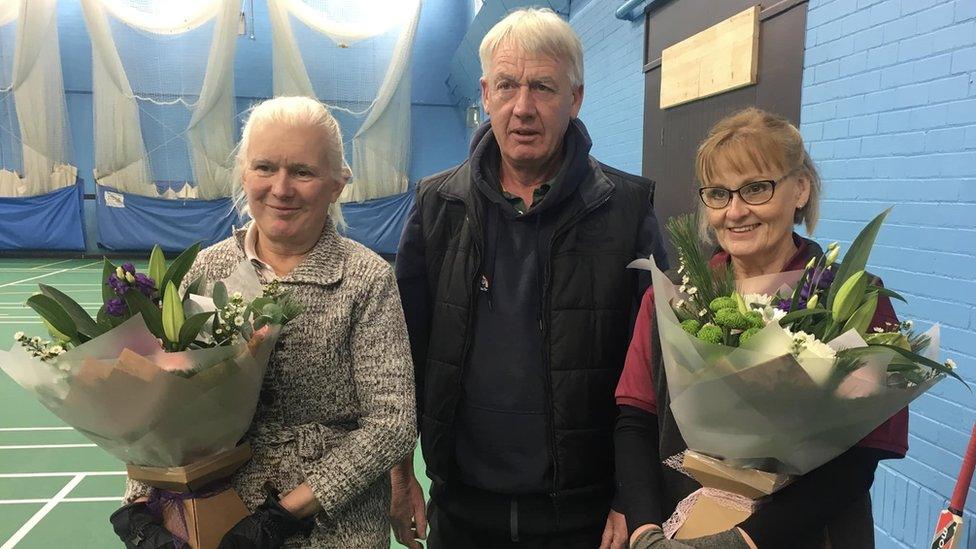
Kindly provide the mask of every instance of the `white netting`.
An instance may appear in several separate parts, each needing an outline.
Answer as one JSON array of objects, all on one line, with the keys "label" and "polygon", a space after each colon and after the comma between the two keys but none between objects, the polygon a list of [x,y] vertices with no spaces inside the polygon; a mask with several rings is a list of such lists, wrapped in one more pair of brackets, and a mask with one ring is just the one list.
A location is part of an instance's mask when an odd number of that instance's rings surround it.
[{"label": "white netting", "polygon": [[300,95],[313,96],[328,104],[340,123],[351,159],[353,182],[346,187],[340,200],[344,202],[359,201],[402,193],[408,186],[410,122],[410,72],[411,52],[420,12],[420,0],[268,0],[273,33],[274,95]]},{"label": "white netting", "polygon": [[68,128],[62,78],[56,18],[56,0],[0,0],[0,196],[15,197],[40,195],[74,184],[78,170],[68,164],[70,155],[70,132]]},{"label": "white netting", "polygon": [[93,46],[93,96],[95,123],[95,176],[100,184],[130,193],[168,198],[191,198],[210,199],[230,196],[234,125],[233,59],[237,29],[238,2],[234,0],[81,0]]}]

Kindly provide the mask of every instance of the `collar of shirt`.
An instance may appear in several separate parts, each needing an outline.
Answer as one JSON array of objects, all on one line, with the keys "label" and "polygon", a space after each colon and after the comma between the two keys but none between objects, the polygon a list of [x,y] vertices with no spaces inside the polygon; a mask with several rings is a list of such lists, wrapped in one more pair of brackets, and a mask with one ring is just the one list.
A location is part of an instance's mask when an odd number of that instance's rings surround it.
[{"label": "collar of shirt", "polygon": [[278,277],[273,268],[257,256],[256,249],[257,237],[258,237],[256,225],[252,220],[247,226],[244,238],[244,252],[247,259],[254,267],[259,278],[262,283],[267,283]]},{"label": "collar of shirt", "polygon": [[529,210],[539,204],[552,187],[553,181],[552,180],[542,184],[533,190],[533,204],[527,208],[523,199],[503,189],[501,191],[503,196],[513,207],[519,215],[524,215]]}]

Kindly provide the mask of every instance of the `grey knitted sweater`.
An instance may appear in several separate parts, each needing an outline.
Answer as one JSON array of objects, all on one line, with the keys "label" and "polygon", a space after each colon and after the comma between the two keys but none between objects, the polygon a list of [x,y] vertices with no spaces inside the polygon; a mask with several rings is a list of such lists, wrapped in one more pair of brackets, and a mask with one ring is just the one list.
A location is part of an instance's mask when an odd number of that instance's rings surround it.
[{"label": "grey knitted sweater", "polygon": [[[231,480],[247,506],[252,510],[264,500],[262,486],[267,479],[285,492],[306,481],[324,510],[316,517],[317,526],[310,537],[291,538],[286,547],[385,548],[389,546],[389,469],[414,449],[416,435],[414,386],[407,334],[395,280],[389,264],[365,247],[339,235],[329,222],[315,247],[281,282],[304,307],[303,313],[284,328],[270,360],[255,417],[248,433],[254,456]],[[200,253],[185,280],[192,280],[203,273],[211,282],[227,277],[245,257],[243,249],[244,229]],[[147,493],[148,487],[129,480],[125,498],[127,502]]]}]

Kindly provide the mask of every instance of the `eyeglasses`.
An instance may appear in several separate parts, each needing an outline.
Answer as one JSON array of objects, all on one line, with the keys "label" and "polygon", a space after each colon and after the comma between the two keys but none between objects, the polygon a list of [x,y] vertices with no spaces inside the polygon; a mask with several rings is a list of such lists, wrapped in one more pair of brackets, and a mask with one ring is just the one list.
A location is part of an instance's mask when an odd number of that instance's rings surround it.
[{"label": "eyeglasses", "polygon": [[748,183],[738,189],[732,190],[722,187],[703,187],[699,189],[699,194],[702,201],[707,207],[714,209],[722,209],[730,204],[733,194],[738,194],[742,201],[750,205],[760,205],[769,202],[773,196],[777,182],[770,180],[761,180]]}]

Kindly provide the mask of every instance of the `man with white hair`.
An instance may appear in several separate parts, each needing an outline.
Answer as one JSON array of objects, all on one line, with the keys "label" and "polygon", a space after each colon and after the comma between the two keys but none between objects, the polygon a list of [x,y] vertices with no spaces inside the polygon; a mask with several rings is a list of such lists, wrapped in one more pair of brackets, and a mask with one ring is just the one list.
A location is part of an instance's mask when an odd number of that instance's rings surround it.
[{"label": "man with white hair", "polygon": [[653,253],[661,266],[666,263],[652,203],[652,182],[608,167],[588,155],[592,141],[577,116],[583,100],[582,51],[579,39],[565,21],[548,9],[519,9],[488,31],[480,47],[482,101],[491,119],[474,133],[469,158],[461,165],[422,180],[400,244],[396,270],[409,330],[416,377],[422,449],[432,486],[430,507],[427,511],[410,459],[393,469],[391,519],[396,539],[406,546],[420,547],[430,520],[429,548],[508,547],[623,548],[628,540],[624,520],[610,508],[614,492],[612,434],[616,411],[613,394],[629,344],[633,314],[648,281],[626,267],[631,260]]}]

